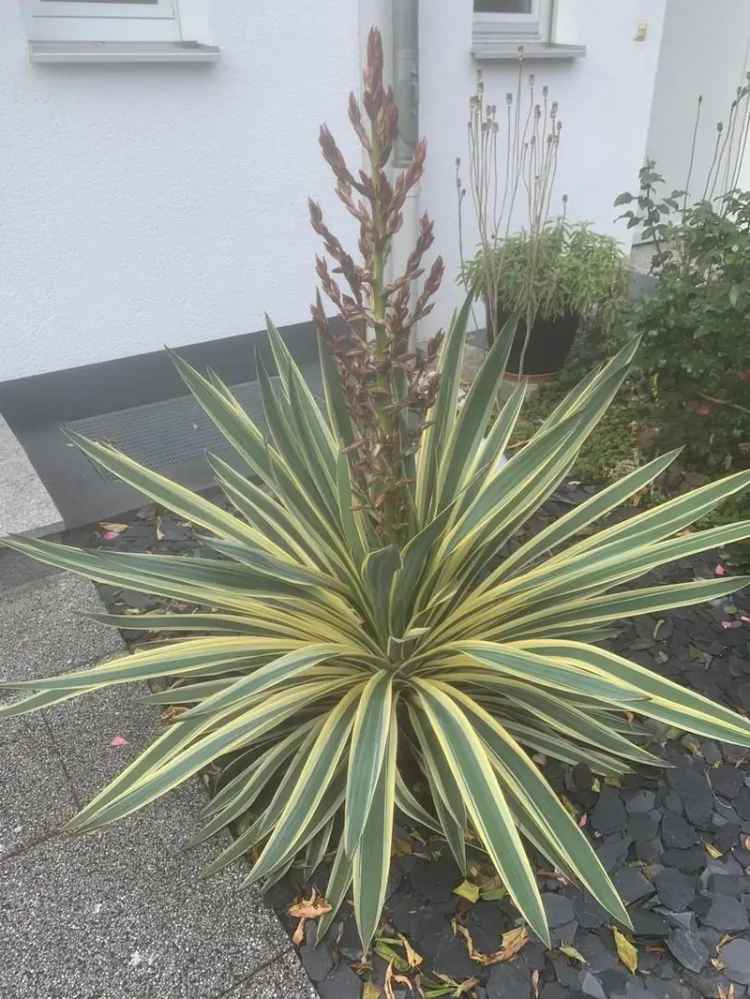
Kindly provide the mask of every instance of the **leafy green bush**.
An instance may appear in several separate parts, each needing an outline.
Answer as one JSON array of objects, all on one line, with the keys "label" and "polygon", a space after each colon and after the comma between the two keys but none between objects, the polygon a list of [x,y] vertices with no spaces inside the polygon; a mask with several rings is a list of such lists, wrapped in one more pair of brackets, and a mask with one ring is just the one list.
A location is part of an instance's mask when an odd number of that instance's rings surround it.
[{"label": "leafy green bush", "polygon": [[665,420],[663,440],[670,441],[678,435],[687,440],[688,458],[711,475],[750,464],[750,238],[750,192],[731,191],[717,199],[688,204],[682,191],[674,191],[670,197],[660,198],[656,190],[662,179],[650,162],[641,172],[641,188],[638,199],[626,192],[616,202],[637,204],[625,213],[630,225],[644,225],[643,237],[654,241],[655,251],[651,271],[656,279],[655,289],[635,307],[627,323],[631,332],[644,338],[639,362],[650,383],[655,401],[673,416]]},{"label": "leafy green bush", "polygon": [[[656,566],[750,534],[747,522],[688,534],[684,530],[750,482],[750,473],[739,473],[597,533],[582,531],[655,479],[676,458],[673,451],[632,472],[507,552],[513,537],[560,484],[625,378],[636,346],[631,344],[580,383],[507,463],[500,462],[524,401],[523,383],[496,413],[497,390],[515,333],[513,323],[504,325],[461,407],[457,405],[470,295],[439,351],[436,372],[404,351],[403,331],[425,305],[442,265],[436,262],[423,292],[410,307],[407,280],[385,284],[383,266],[407,190],[418,180],[425,149],[393,184],[384,173],[396,127],[393,97],[383,88],[381,39],[371,34],[364,92],[367,128],[353,97],[349,113],[373,169],[355,181],[327,129],[320,134],[323,150],[337,177],[339,194],[359,217],[365,261],[356,266],[311,205],[312,219],[350,287],[344,295],[322,260],[317,265],[324,289],[354,325],[352,338],[334,336],[316,306],[325,410],[319,409],[277,330],[268,323],[279,383],[259,368],[268,436],[250,419],[225,384],[174,358],[184,382],[234,450],[243,470],[212,457],[217,480],[237,511],[236,515],[126,457],[109,444],[74,438],[85,454],[149,498],[204,529],[215,558],[89,552],[41,540],[5,539],[10,548],[96,580],[194,605],[196,612],[98,617],[107,624],[159,633],[193,633],[72,674],[8,684],[28,695],[0,709],[2,717],[22,714],[115,684],[160,680],[149,701],[172,706],[173,720],[151,746],[76,816],[68,828],[86,833],[137,811],[212,763],[225,768],[225,779],[193,841],[199,843],[230,825],[238,836],[207,869],[214,872],[249,853],[253,861],[246,883],[275,881],[300,857],[310,871],[332,850],[324,934],[352,885],[357,925],[366,948],[378,925],[387,887],[395,811],[446,839],[459,867],[466,871],[468,847],[484,850],[525,918],[543,941],[551,940],[525,839],[626,925],[630,919],[604,867],[532,757],[538,753],[615,779],[636,765],[658,766],[661,761],[641,746],[640,714],[709,737],[750,746],[749,720],[595,645],[613,620],[722,597],[748,582],[741,577],[636,588],[627,585]],[[431,241],[431,225],[423,219],[412,271]],[[430,418],[408,430],[407,412],[415,409]],[[428,793],[419,798],[409,775],[417,770]]]},{"label": "leafy green bush", "polygon": [[[576,314],[606,330],[622,305],[627,291],[627,275],[623,253],[614,239],[591,231],[587,224],[574,224],[562,219],[547,225],[532,239],[527,232],[519,232],[502,241],[493,254],[492,267],[497,268],[498,315],[524,315],[529,298],[532,303],[532,313],[541,320],[553,320],[565,315]],[[484,294],[487,270],[481,249],[465,266],[465,276],[478,293]]]}]

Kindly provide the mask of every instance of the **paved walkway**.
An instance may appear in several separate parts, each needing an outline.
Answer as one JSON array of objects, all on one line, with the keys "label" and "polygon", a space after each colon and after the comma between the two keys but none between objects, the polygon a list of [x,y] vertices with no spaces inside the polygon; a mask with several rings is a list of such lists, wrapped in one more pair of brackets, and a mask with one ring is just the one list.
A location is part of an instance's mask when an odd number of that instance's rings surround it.
[{"label": "paved walkway", "polygon": [[[154,709],[142,703],[140,691],[128,685],[65,703],[42,713],[0,723],[0,996],[4,999],[309,999],[316,997],[284,929],[260,895],[238,889],[242,874],[237,868],[205,882],[198,873],[220,845],[216,840],[188,853],[183,849],[205,795],[197,779],[109,830],[74,839],[62,833],[59,826],[151,741],[159,723]],[[0,551],[0,680],[62,673],[123,650],[118,633],[77,617],[76,610],[102,608],[93,585],[60,572],[9,590],[3,561],[10,553]],[[111,745],[118,736],[128,744]]]}]

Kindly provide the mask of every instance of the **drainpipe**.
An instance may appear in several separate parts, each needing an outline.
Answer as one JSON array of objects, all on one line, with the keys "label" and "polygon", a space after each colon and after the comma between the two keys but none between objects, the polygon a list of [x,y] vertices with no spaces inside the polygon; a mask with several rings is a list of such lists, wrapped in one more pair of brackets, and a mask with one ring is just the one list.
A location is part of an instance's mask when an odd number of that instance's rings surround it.
[{"label": "drainpipe", "polygon": [[[394,152],[394,164],[397,168],[405,166],[411,159],[419,134],[418,20],[419,0],[392,0],[392,20],[393,86],[399,114],[399,135]],[[402,272],[417,237],[418,224],[419,185],[407,197],[403,210],[404,224],[394,242],[391,260],[391,275]],[[412,342],[416,336],[416,331],[412,331]]]}]

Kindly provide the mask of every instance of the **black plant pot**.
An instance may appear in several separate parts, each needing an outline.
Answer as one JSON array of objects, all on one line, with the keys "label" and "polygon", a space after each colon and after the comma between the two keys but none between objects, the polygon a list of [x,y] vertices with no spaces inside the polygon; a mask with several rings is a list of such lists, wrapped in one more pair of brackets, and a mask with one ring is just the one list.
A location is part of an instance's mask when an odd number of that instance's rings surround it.
[{"label": "black plant pot", "polygon": [[[522,319],[519,323],[507,366],[507,373],[511,378],[521,376],[538,380],[552,377],[562,369],[573,345],[580,321],[579,314],[565,314],[553,320],[539,319],[533,324],[523,360],[523,373],[520,369],[522,353],[526,336],[526,323]],[[500,329],[508,316],[498,316],[498,325]]]}]

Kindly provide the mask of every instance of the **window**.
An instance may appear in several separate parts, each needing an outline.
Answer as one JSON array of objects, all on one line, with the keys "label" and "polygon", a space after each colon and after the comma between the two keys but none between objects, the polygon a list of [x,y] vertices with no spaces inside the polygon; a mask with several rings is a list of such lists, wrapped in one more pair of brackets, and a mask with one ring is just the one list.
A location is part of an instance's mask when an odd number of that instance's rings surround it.
[{"label": "window", "polygon": [[489,39],[513,43],[517,46],[526,43],[550,43],[550,33],[551,0],[474,0],[474,34]]},{"label": "window", "polygon": [[208,0],[22,0],[24,10],[32,60],[48,62],[165,61],[214,61],[218,56],[218,48],[204,43],[208,40]]},{"label": "window", "polygon": [[38,40],[157,41],[180,41],[181,37],[176,0],[85,0],[31,0],[32,39]]},{"label": "window", "polygon": [[473,0],[472,54],[477,61],[518,59],[518,49],[523,46],[525,59],[572,59],[585,55],[585,45],[559,44],[553,39],[553,24],[555,9],[555,0]]}]

